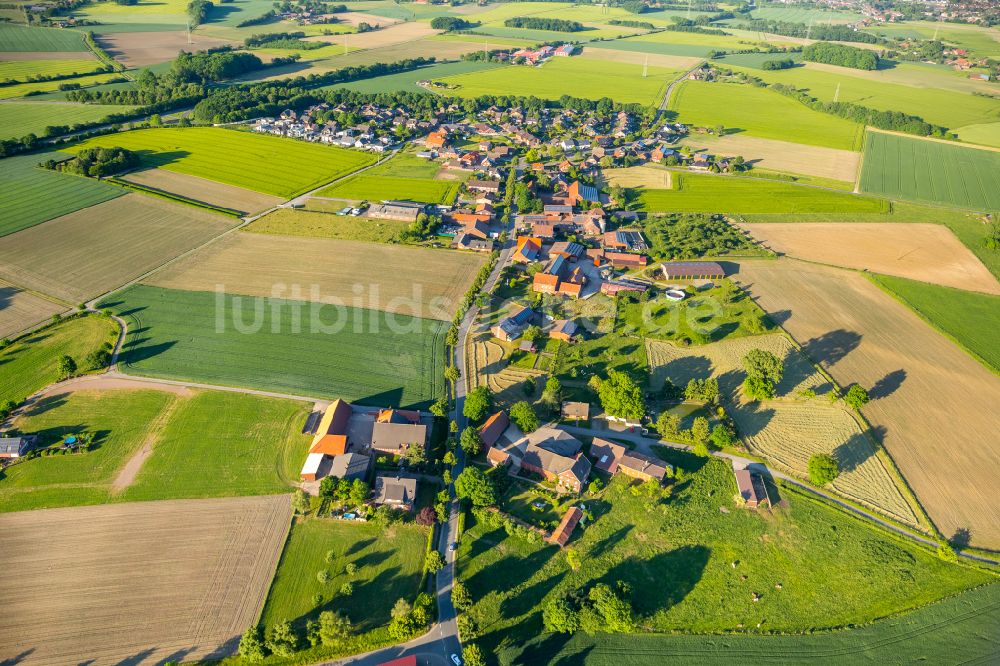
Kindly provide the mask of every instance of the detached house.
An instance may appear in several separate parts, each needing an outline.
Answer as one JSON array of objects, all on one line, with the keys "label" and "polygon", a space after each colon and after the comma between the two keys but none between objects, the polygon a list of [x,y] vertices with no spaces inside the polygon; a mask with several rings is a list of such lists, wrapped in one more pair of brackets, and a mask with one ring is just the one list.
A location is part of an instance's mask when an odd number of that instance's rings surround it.
[{"label": "detached house", "polygon": [[506,446],[493,446],[487,452],[487,459],[493,466],[510,465],[512,473],[524,471],[540,475],[547,480],[555,482],[560,489],[576,493],[580,493],[588,480],[592,463],[582,454],[582,443],[564,430],[548,427],[543,427]]},{"label": "detached house", "polygon": [[424,447],[427,439],[427,427],[421,421],[419,412],[393,409],[385,409],[380,411],[373,426],[371,448],[375,451],[399,456],[412,447]]}]

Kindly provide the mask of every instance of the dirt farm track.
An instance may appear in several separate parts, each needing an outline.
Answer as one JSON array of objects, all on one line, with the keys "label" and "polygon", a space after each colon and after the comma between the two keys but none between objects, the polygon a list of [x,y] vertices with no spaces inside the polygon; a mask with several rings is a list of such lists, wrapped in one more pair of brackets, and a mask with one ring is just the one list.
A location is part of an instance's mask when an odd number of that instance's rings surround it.
[{"label": "dirt farm track", "polygon": [[262,605],[280,554],[291,516],[290,495],[260,497],[146,502],[43,510],[0,515],[0,558],[17,574],[0,577],[0,604],[5,618],[0,637],[0,664],[148,664],[222,656],[234,650],[242,631],[254,621]]},{"label": "dirt farm track", "polygon": [[997,480],[1000,476],[1000,442],[997,438],[997,415],[993,397],[1000,394],[1000,376],[994,375],[910,311],[872,284],[860,273],[787,259],[763,261],[741,261],[737,280],[748,288],[754,299],[801,344],[807,355],[824,366],[842,387],[857,383],[868,389],[872,401],[862,410],[936,526],[950,539],[958,530],[969,530],[972,545],[990,549],[1000,549],[1000,509],[996,501]]}]

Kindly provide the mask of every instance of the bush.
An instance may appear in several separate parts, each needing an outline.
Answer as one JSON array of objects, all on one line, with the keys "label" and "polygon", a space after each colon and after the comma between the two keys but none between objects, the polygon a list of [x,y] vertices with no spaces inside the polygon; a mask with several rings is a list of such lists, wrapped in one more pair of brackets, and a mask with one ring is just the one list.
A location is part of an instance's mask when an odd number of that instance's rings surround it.
[{"label": "bush", "polygon": [[510,420],[516,424],[524,433],[530,433],[537,429],[540,425],[540,421],[531,404],[525,401],[520,401],[511,406],[509,413]]},{"label": "bush", "polygon": [[810,480],[814,485],[821,486],[825,485],[833,481],[840,474],[839,464],[836,458],[829,454],[815,454],[809,459],[808,466],[808,473]]}]

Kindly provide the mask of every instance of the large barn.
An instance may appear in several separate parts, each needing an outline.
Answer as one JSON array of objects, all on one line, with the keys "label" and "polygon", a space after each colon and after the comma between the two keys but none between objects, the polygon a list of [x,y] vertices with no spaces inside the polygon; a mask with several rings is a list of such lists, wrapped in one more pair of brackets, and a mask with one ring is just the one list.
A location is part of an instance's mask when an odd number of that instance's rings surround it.
[{"label": "large barn", "polygon": [[661,265],[661,269],[664,275],[665,279],[671,280],[676,279],[684,280],[703,279],[720,279],[725,277],[725,271],[719,263],[715,262],[666,262]]}]

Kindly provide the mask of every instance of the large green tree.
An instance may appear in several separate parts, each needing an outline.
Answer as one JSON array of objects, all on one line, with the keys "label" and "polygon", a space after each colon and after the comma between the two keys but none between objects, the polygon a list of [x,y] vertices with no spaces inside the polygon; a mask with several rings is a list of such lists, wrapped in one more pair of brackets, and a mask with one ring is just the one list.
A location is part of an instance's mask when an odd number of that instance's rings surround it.
[{"label": "large green tree", "polygon": [[646,412],[642,389],[627,373],[613,370],[608,373],[607,379],[596,382],[598,394],[603,408],[606,413],[615,417],[633,420],[640,420]]},{"label": "large green tree", "polygon": [[466,397],[463,409],[464,416],[474,422],[478,421],[485,417],[493,405],[493,399],[492,394],[488,388],[483,385],[472,390]]},{"label": "large green tree", "polygon": [[491,479],[478,467],[466,467],[455,480],[454,485],[457,496],[462,499],[469,499],[474,506],[482,507],[495,505],[498,501],[496,489]]},{"label": "large green tree", "polygon": [[509,413],[510,420],[514,422],[523,432],[528,433],[532,432],[539,427],[540,421],[531,404],[526,401],[520,401],[511,406]]},{"label": "large green tree", "polygon": [[811,482],[818,486],[823,486],[833,481],[840,473],[839,463],[835,457],[829,454],[824,454],[815,454],[809,459],[808,466],[808,473]]}]

